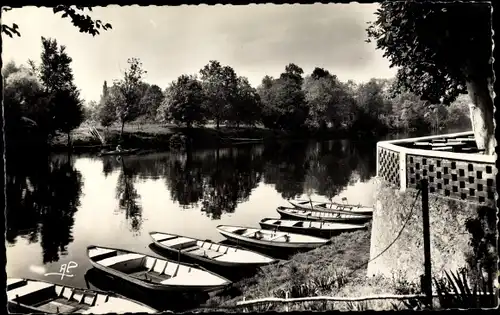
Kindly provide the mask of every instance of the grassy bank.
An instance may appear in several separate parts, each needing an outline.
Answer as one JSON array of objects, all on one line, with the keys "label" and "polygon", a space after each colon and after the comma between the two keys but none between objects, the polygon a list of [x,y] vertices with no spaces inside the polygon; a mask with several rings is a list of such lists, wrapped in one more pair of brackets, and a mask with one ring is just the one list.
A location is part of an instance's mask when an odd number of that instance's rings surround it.
[{"label": "grassy bank", "polygon": [[[121,143],[123,148],[134,148],[149,149],[168,150],[170,146],[170,139],[173,134],[182,134],[188,136],[191,140],[191,145],[197,148],[202,148],[211,147],[221,143],[223,145],[231,143],[226,138],[240,138],[263,139],[264,141],[273,140],[284,138],[295,138],[296,136],[259,127],[242,127],[238,128],[221,126],[219,130],[212,126],[199,127],[189,129],[172,125],[152,124],[142,124],[138,125],[126,125],[124,129]],[[73,148],[84,151],[101,150],[101,144],[99,140],[95,138],[90,134],[88,125],[84,125],[72,131],[71,140]],[[97,129],[105,138],[107,143],[111,148],[120,143],[120,126],[115,125],[107,128],[97,127]],[[61,133],[52,140],[51,147],[55,150],[67,150],[67,136]]]},{"label": "grassy bank", "polygon": [[[270,297],[285,298],[285,292],[289,291],[289,297],[331,296],[351,297],[384,294],[412,294],[419,290],[416,284],[407,283],[402,276],[389,279],[380,277],[366,278],[366,264],[369,260],[371,225],[367,230],[345,233],[333,238],[331,244],[308,252],[294,255],[287,263],[263,267],[255,276],[241,280],[234,285],[231,291],[211,297],[200,311],[229,310],[225,307],[231,307],[244,298],[247,300]],[[387,300],[389,301],[373,301],[354,303],[335,302],[312,302],[289,304],[290,310],[327,310],[331,309],[350,310],[359,310],[365,308],[380,310],[394,310],[394,304],[400,304],[400,302]],[[253,311],[275,310],[280,312],[285,306],[277,304],[255,306],[248,309]],[[233,311],[238,312],[242,309],[234,308]]]},{"label": "grassy bank", "polygon": [[[272,130],[261,126],[255,127],[249,127],[243,126],[238,128],[234,127],[222,126],[217,130],[213,124],[209,124],[202,127],[194,127],[190,129],[168,124],[140,123],[134,123],[125,125],[121,142],[122,148],[139,148],[144,149],[167,150],[170,148],[170,139],[173,134],[182,134],[188,137],[191,141],[192,147],[199,148],[206,148],[213,147],[217,145],[229,145],[233,142],[227,139],[233,138],[262,139],[266,141],[295,140],[318,139],[324,140],[357,136],[355,134],[342,132],[333,130],[320,133],[309,133],[305,131],[300,133],[292,133],[284,131]],[[102,147],[100,141],[92,136],[89,129],[90,125],[85,123],[71,132],[71,143],[74,151],[81,151],[85,152],[100,151]],[[97,129],[105,138],[109,148],[113,148],[120,143],[120,125],[114,125],[107,128],[97,127]],[[68,146],[67,141],[67,135],[63,134],[58,134],[51,142],[51,148],[55,151],[66,151]]]}]

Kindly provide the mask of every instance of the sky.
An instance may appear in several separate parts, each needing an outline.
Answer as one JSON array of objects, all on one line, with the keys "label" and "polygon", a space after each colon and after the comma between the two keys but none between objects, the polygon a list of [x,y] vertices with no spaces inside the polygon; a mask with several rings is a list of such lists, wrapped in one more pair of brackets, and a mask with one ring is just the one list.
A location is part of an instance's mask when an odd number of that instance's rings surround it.
[{"label": "sky", "polygon": [[217,5],[150,6],[146,7],[134,6],[123,7],[112,5],[105,7],[95,7],[90,14],[93,18],[112,24],[113,28],[96,36],[80,33],[68,18],[61,18],[61,13],[54,14],[51,8],[39,8],[32,6],[14,9],[2,14],[3,24],[17,23],[22,36],[11,38],[3,35],[3,62],[14,61],[18,64],[25,64],[29,58],[39,63],[41,50],[41,36],[55,38],[60,45],[65,45],[72,62],[75,83],[86,101],[99,100],[104,80],[110,84],[113,80],[120,79],[130,57],[139,57],[147,73],[144,81],[165,88],[181,74],[195,74],[211,60],[218,60],[221,64],[232,66],[238,75],[247,77],[253,86],[257,87],[265,75],[278,77],[288,63],[295,63],[304,69],[305,74],[310,74],[315,67],[322,67],[337,75],[341,81],[353,80],[357,82],[367,81],[371,78],[389,78],[395,75],[395,71],[374,44],[365,42],[367,22],[376,19],[374,14],[378,4],[345,4],[279,5],[270,4],[237,6]]}]

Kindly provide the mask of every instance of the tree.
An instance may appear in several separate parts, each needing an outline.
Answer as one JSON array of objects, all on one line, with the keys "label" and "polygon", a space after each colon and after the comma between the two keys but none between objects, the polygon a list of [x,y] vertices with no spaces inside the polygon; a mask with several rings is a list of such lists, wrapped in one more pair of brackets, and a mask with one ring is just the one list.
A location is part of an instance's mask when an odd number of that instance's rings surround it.
[{"label": "tree", "polygon": [[229,66],[222,66],[218,61],[212,60],[200,70],[203,89],[206,98],[205,107],[209,119],[215,119],[217,131],[220,126],[220,122],[226,119],[231,105],[235,98],[238,83],[237,76],[233,68]]},{"label": "tree", "polygon": [[[86,33],[90,34],[94,36],[100,34],[99,30],[102,28],[102,30],[112,29],[112,25],[108,23],[104,23],[100,20],[93,20],[89,15],[81,14],[87,9],[92,12],[92,7],[88,7],[78,6],[72,7],[69,5],[58,5],[52,9],[55,14],[61,12],[63,13],[61,17],[63,18],[70,17],[71,21],[75,27],[77,27],[81,33]],[[13,23],[12,26],[2,24],[2,33],[7,35],[12,38],[14,34],[20,37],[19,26],[15,23]],[[13,8],[7,7],[2,7],[2,11],[6,12],[11,10]]]},{"label": "tree", "polygon": [[53,123],[54,129],[66,133],[68,138],[68,146],[70,146],[71,140],[70,135],[71,131],[79,126],[84,118],[82,101],[79,97],[79,93],[73,81],[73,75],[71,67],[72,58],[68,56],[63,45],[59,46],[56,40],[49,39],[42,37],[42,42],[41,65],[37,68],[33,62],[29,64],[40,77],[46,92],[52,95],[50,110],[53,114]]},{"label": "tree", "polygon": [[353,103],[349,96],[347,89],[338,79],[335,75],[331,75],[328,71],[321,68],[315,68],[310,76],[306,77],[304,81],[303,88],[305,92],[305,97],[309,110],[309,116],[306,123],[309,127],[322,129],[331,124],[336,128],[340,128],[348,125],[351,118],[353,109],[352,107]]},{"label": "tree", "polygon": [[305,100],[305,94],[302,89],[303,79],[302,77],[303,71],[300,67],[292,63],[285,67],[285,72],[281,74],[279,79],[273,84],[272,89],[275,94],[272,100],[274,103],[273,107],[277,109],[279,114],[278,116],[277,125],[280,129],[295,131],[299,130],[303,125],[308,115],[308,109]]},{"label": "tree", "polygon": [[129,69],[124,72],[124,79],[115,82],[114,86],[115,92],[111,100],[116,110],[117,117],[121,125],[120,140],[122,137],[125,123],[133,120],[141,114],[140,102],[143,96],[144,91],[142,79],[147,72],[142,68],[142,64],[138,58],[128,58]]},{"label": "tree", "polygon": [[164,120],[173,122],[178,125],[185,124],[190,129],[193,123],[200,123],[204,122],[204,114],[202,106],[204,99],[203,88],[201,83],[193,76],[182,75],[168,87],[167,92],[168,97],[166,97],[159,110]]},{"label": "tree", "polygon": [[236,123],[238,129],[242,122],[249,125],[253,125],[259,120],[261,112],[260,99],[259,94],[257,94],[257,90],[251,86],[247,78],[245,77],[238,77],[237,88],[236,95],[231,105],[230,109],[229,120]]},{"label": "tree", "polygon": [[156,115],[158,109],[162,103],[164,99],[164,95],[160,87],[156,85],[148,85],[143,97],[140,102],[140,106],[145,114],[149,119],[154,119]]},{"label": "tree", "polygon": [[84,112],[85,112],[85,119],[87,120],[95,123],[96,122],[100,119],[98,117],[99,109],[99,105],[96,101],[92,100],[93,101],[89,101],[87,107]]},{"label": "tree", "polygon": [[433,2],[407,1],[401,2],[383,2],[376,13],[377,20],[368,27],[368,41],[374,40],[378,49],[385,50],[384,56],[388,57],[392,67],[399,67],[395,81],[396,93],[406,89],[419,95],[433,104],[441,103],[449,104],[460,94],[468,93],[471,100],[470,108],[472,125],[478,147],[485,150],[486,154],[493,154],[496,143],[494,138],[492,81],[493,75],[491,55],[492,53],[491,4],[483,3],[442,2],[438,3]]},{"label": "tree", "polygon": [[61,90],[54,93],[54,99],[53,97],[55,117],[54,117],[56,129],[67,134],[67,144],[69,148],[71,144],[71,131],[80,126],[84,119],[84,113],[83,102],[79,97],[79,93],[74,90]]},{"label": "tree", "polygon": [[273,87],[277,80],[267,75],[262,79],[261,85],[257,88],[257,92],[259,96],[261,103],[261,118],[263,125],[267,128],[277,128],[277,121],[280,114],[279,110],[275,107],[276,103],[274,100],[275,93]]}]

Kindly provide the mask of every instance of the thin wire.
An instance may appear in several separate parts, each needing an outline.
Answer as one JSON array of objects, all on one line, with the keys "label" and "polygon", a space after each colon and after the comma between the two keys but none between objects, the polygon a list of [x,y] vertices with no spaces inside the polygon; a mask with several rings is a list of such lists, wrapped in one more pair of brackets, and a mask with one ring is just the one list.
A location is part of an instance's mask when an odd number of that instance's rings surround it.
[{"label": "thin wire", "polygon": [[[410,212],[401,229],[396,237],[383,251],[373,258],[371,259],[367,262],[362,264],[355,268],[352,272],[347,275],[348,277],[350,276],[365,266],[379,257],[383,254],[398,240],[412,216],[415,204],[421,192],[421,189],[418,189],[418,190],[412,205],[410,209]],[[200,309],[232,309],[237,308],[245,305],[232,305],[230,306],[206,306]],[[197,309],[192,310],[196,312]],[[199,307],[198,310],[200,310]]]},{"label": "thin wire", "polygon": [[421,189],[419,189],[416,194],[415,199],[410,210],[410,213],[407,218],[401,229],[396,237],[383,251],[373,258],[371,259],[367,262],[362,264],[355,268],[352,272],[347,275],[348,277],[350,276],[365,266],[379,257],[383,254],[398,240],[412,216],[414,208],[415,205],[418,197],[421,191]]}]

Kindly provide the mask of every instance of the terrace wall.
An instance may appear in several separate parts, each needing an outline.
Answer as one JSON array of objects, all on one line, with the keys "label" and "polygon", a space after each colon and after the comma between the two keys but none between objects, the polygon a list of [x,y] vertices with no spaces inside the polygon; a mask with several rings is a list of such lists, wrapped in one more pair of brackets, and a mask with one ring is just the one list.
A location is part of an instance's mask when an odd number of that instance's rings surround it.
[{"label": "terrace wall", "polygon": [[[471,236],[467,230],[465,223],[468,218],[477,218],[481,210],[495,211],[495,179],[496,173],[495,162],[496,156],[488,156],[475,153],[465,153],[438,151],[432,150],[432,143],[439,143],[442,148],[448,143],[472,143],[472,132],[392,141],[385,141],[377,143],[377,171],[374,212],[371,239],[370,259],[374,259],[368,266],[368,275],[381,274],[390,277],[396,274],[402,275],[409,280],[418,281],[424,270],[423,233],[421,195],[415,200],[419,179],[426,178],[429,184],[429,206],[432,268],[433,274],[439,274],[445,270],[455,271],[459,268],[466,266],[466,253],[473,251],[469,244]],[[428,145],[426,151],[415,146],[426,141]],[[474,145],[466,145],[465,149],[470,152]],[[393,241],[395,243],[383,252]]]}]

